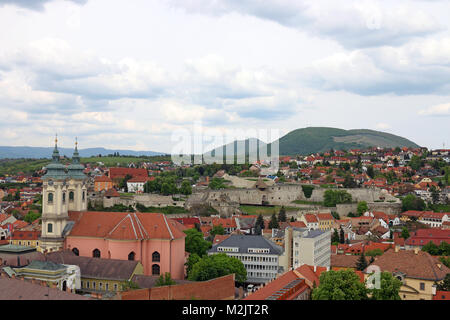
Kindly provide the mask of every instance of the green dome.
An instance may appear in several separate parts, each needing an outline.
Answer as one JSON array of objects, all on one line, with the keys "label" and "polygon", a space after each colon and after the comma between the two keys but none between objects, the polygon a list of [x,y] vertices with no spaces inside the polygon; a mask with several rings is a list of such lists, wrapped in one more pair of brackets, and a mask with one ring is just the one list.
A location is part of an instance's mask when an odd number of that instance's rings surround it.
[{"label": "green dome", "polygon": [[72,159],[72,163],[68,166],[68,176],[71,178],[79,180],[84,179],[88,178],[87,177],[84,173],[84,167],[80,162],[80,158],[77,147],[77,141],[76,144],[74,152]]},{"label": "green dome", "polygon": [[48,165],[46,166],[47,172],[42,178],[44,180],[54,179],[59,180],[63,180],[67,178],[67,174],[65,170],[65,166],[61,163],[60,162],[60,156],[59,152],[57,148],[57,139],[55,142],[55,147],[52,156],[52,162]]}]

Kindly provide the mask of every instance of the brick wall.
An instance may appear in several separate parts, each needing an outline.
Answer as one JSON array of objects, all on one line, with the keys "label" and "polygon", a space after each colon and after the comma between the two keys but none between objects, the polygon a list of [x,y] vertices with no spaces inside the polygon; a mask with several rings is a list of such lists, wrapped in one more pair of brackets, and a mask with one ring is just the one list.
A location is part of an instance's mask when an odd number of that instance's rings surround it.
[{"label": "brick wall", "polygon": [[235,279],[234,274],[229,275],[207,281],[160,287],[156,287],[148,289],[142,289],[120,293],[122,300],[190,300],[194,299],[199,300],[230,300],[234,299],[235,291]]}]

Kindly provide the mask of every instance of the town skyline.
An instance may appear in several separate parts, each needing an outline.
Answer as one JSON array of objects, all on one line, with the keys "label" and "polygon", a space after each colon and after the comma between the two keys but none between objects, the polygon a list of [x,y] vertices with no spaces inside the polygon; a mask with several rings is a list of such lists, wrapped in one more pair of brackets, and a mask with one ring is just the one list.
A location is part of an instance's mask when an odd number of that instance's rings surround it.
[{"label": "town skyline", "polygon": [[0,112],[7,116],[0,118],[0,125],[5,129],[1,145],[47,146],[55,132],[59,133],[63,144],[73,143],[67,138],[78,136],[84,147],[100,147],[165,152],[172,132],[179,129],[188,129],[196,120],[202,120],[205,127],[222,129],[251,128],[281,128],[288,132],[297,128],[326,126],[347,129],[361,128],[379,130],[408,138],[420,145],[435,149],[450,145],[448,82],[449,72],[448,62],[450,34],[445,1],[398,1],[395,5],[388,1],[349,1],[344,5],[322,0],[312,4],[305,1],[272,1],[263,7],[255,2],[216,2],[207,6],[204,1],[142,1],[132,4],[122,1],[40,1],[30,2],[7,0],[0,5],[0,26],[5,30],[12,28],[14,33],[1,33],[0,40],[4,45],[0,50]]}]

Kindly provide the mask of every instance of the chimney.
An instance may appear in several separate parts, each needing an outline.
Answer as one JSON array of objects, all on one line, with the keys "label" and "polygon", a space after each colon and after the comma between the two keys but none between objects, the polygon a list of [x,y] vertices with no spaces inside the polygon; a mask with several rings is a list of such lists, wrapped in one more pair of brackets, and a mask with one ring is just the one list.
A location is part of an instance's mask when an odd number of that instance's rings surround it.
[{"label": "chimney", "polygon": [[317,268],[316,264],[315,266],[314,264],[314,272],[316,272]]},{"label": "chimney", "polygon": [[419,251],[419,248],[417,247],[414,248],[414,253],[417,255]]},{"label": "chimney", "polygon": [[395,246],[395,251],[396,253],[399,252],[400,248],[400,246],[398,245]]}]

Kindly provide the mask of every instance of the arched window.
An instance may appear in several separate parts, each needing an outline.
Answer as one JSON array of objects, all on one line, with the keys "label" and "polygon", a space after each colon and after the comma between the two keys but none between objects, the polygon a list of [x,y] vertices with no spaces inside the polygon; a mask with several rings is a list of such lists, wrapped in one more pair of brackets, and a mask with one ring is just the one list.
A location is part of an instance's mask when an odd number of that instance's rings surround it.
[{"label": "arched window", "polygon": [[52,223],[48,223],[47,226],[47,231],[48,233],[52,233],[53,231],[53,224]]},{"label": "arched window", "polygon": [[79,256],[79,250],[77,248],[73,248],[72,251],[76,256]]},{"label": "arched window", "polygon": [[53,193],[48,193],[48,202],[49,204],[53,203]]},{"label": "arched window", "polygon": [[156,264],[153,264],[152,267],[152,275],[160,275],[160,266]]},{"label": "arched window", "polygon": [[152,257],[152,261],[155,262],[160,262],[160,255],[156,250],[154,253],[153,251]]},{"label": "arched window", "polygon": [[130,252],[128,256],[128,260],[134,261],[135,259],[135,253],[134,252]]},{"label": "arched window", "polygon": [[101,254],[99,249],[94,249],[92,253],[94,258],[100,258]]},{"label": "arched window", "polygon": [[69,202],[73,202],[74,200],[74,193],[75,192],[71,191],[69,193]]},{"label": "arched window", "polygon": [[63,281],[62,286],[62,291],[66,291],[67,289],[67,285],[66,281]]},{"label": "arched window", "polygon": [[62,197],[62,203],[64,204],[66,201],[66,194],[67,193],[63,192]]},{"label": "arched window", "polygon": [[83,191],[82,195],[82,199],[84,202],[85,198],[85,191]]}]

